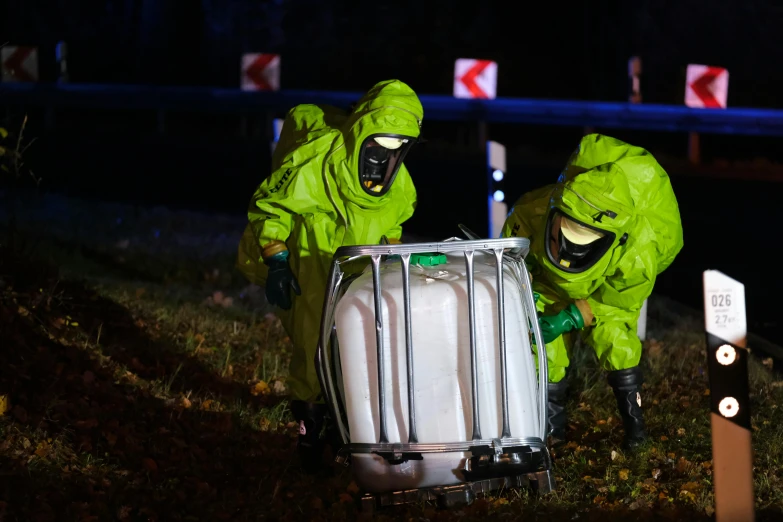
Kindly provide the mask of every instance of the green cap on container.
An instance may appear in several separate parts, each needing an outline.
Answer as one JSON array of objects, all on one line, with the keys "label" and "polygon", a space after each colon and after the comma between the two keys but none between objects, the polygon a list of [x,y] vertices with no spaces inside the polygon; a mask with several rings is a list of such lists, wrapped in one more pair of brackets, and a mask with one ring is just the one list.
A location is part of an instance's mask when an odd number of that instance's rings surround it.
[{"label": "green cap on container", "polygon": [[410,261],[412,265],[429,266],[435,266],[447,263],[447,258],[445,254],[431,253],[421,253],[417,254],[412,254]]}]

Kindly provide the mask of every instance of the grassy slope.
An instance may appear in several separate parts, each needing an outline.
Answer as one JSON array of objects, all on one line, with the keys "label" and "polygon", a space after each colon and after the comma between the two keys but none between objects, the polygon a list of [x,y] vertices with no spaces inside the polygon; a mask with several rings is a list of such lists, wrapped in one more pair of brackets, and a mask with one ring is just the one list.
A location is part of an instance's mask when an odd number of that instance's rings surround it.
[{"label": "grassy slope", "polygon": [[[61,268],[55,272],[30,264],[14,269],[4,266],[0,292],[0,401],[9,400],[0,422],[0,516],[5,520],[334,520],[355,518],[357,490],[348,470],[339,470],[333,478],[312,478],[300,473],[294,453],[296,430],[287,407],[285,383],[290,343],[256,288],[247,287],[232,267],[243,219],[48,198],[45,210],[29,207],[23,218],[30,253]],[[711,455],[704,343],[699,316],[659,298],[652,298],[644,362],[647,372],[645,406],[651,441],[638,455],[625,455],[618,447],[622,431],[610,390],[589,351],[574,354],[569,444],[554,454],[559,489],[540,500],[518,491],[505,492],[446,513],[425,505],[386,511],[380,519],[479,520],[489,516],[513,520],[537,514],[546,519],[709,519],[711,514]],[[760,519],[777,517],[783,504],[778,463],[783,445],[783,425],[777,404],[783,396],[780,384],[762,363],[751,361],[756,489]]]}]

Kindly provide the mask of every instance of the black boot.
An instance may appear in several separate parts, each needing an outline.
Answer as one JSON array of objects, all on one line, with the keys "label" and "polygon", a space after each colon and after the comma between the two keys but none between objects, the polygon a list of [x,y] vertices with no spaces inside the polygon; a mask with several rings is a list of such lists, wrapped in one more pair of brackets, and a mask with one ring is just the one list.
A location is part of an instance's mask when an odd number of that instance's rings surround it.
[{"label": "black boot", "polygon": [[567,382],[564,377],[559,383],[548,383],[548,412],[549,434],[551,436],[553,444],[559,444],[565,441],[565,432],[567,420],[567,416],[565,407],[567,387]]},{"label": "black boot", "polygon": [[299,426],[299,434],[297,448],[303,469],[308,473],[316,473],[324,467],[323,462],[324,440],[320,437],[328,410],[326,405],[294,400],[291,404],[291,410]]},{"label": "black boot", "polygon": [[628,449],[633,449],[647,439],[641,403],[641,387],[643,380],[641,368],[637,366],[632,368],[608,372],[608,382],[612,387],[616,398],[620,415],[623,421],[624,429],[624,435],[623,448]]}]

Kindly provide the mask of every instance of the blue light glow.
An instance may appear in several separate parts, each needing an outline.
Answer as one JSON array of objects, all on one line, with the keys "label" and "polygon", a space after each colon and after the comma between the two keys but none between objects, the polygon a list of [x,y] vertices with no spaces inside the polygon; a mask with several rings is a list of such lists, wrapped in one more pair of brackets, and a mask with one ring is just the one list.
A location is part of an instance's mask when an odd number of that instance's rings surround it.
[{"label": "blue light glow", "polygon": [[504,199],[504,192],[499,190],[494,192],[493,197],[495,201],[502,202]]},{"label": "blue light glow", "polygon": [[[433,95],[421,94],[419,98],[430,121],[483,121],[487,123],[510,123],[536,125],[586,126],[657,131],[776,136],[783,136],[783,109],[738,108],[716,109],[692,108],[680,104],[670,105],[640,103],[510,98],[486,99],[459,99],[449,95]],[[30,105],[60,107],[76,103],[95,108],[147,109],[190,112],[197,108],[206,112],[224,112],[285,111],[297,104],[323,104],[347,107],[366,93],[360,92],[340,92],[293,90],[284,89],[276,92],[245,92],[235,88],[218,89],[197,87],[87,84],[49,84],[32,82],[0,83],[0,100],[3,106]]]},{"label": "blue light glow", "polygon": [[501,170],[497,169],[495,169],[492,175],[494,180],[498,182],[502,181],[504,177],[504,173]]}]

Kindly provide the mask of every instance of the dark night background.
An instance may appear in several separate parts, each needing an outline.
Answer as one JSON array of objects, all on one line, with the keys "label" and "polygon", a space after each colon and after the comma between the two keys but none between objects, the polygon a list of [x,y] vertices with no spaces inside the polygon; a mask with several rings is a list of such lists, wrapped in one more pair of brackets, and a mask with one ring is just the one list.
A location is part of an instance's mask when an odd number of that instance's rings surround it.
[{"label": "dark night background", "polygon": [[[779,65],[783,4],[760,1],[663,1],[540,3],[424,1],[368,2],[296,0],[169,0],[60,1],[4,0],[0,2],[0,43],[38,46],[42,82],[56,81],[55,43],[68,42],[70,82],[171,85],[238,88],[240,56],[247,51],[281,53],[283,89],[364,91],[377,81],[398,77],[419,93],[451,95],[454,60],[460,56],[498,61],[498,97],[626,101],[628,96],[627,59],[634,54],[642,57],[642,102],[682,105],[687,63],[718,65],[730,70],[728,107],[782,107],[783,69]],[[120,99],[114,111],[57,111],[53,125],[45,126],[42,112],[31,109],[31,133],[40,137],[29,163],[44,180],[43,188],[85,197],[242,214],[256,185],[269,173],[271,118],[285,114],[249,114],[248,132],[240,133],[240,115],[176,114],[167,114],[165,134],[157,132],[155,112],[123,111]],[[716,267],[746,284],[750,328],[774,341],[779,322],[769,310],[767,294],[771,283],[750,253],[770,244],[763,231],[781,220],[779,208],[781,146],[778,138],[702,134],[702,165],[696,169],[686,162],[688,138],[686,134],[594,129],[649,149],[670,173],[683,218],[686,246],[673,266],[659,278],[658,291],[701,309],[701,271]],[[458,222],[485,229],[484,159],[474,124],[429,122],[425,111],[424,133],[429,141],[414,151],[407,162],[419,190],[419,206],[406,231],[428,237],[454,236]],[[489,137],[508,146],[508,199],[553,180],[585,129],[521,125],[489,125]],[[6,107],[9,115],[18,117],[26,108]]]}]

